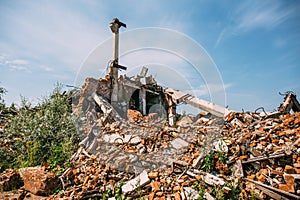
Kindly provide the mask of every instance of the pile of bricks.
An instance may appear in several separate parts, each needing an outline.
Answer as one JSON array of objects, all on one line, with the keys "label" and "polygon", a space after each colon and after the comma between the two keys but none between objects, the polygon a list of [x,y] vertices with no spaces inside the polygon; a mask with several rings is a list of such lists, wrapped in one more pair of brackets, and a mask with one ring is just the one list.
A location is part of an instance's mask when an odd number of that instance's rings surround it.
[{"label": "pile of bricks", "polygon": [[176,127],[169,127],[163,119],[157,118],[153,120],[140,118],[124,125],[108,127],[93,139],[97,142],[97,147],[92,151],[84,146],[73,156],[73,167],[69,168],[61,177],[64,191],[58,195],[51,196],[50,199],[61,198],[84,199],[94,198],[103,199],[141,198],[152,199],[225,199],[250,198],[254,197],[264,199],[272,198],[277,199],[300,199],[299,181],[300,175],[300,111],[289,114],[280,113],[276,115],[267,115],[263,113],[236,113],[232,112],[227,115],[224,120],[208,115],[202,114],[196,117],[185,116],[178,122]]},{"label": "pile of bricks", "polygon": [[[181,116],[174,127],[169,126],[166,119],[160,117],[154,113],[144,117],[137,111],[129,110],[128,115],[129,120],[106,118],[100,122],[89,113],[85,127],[86,137],[81,141],[79,150],[70,158],[71,166],[55,179],[59,181],[60,189],[59,194],[51,195],[47,199],[157,199],[174,199],[178,200],[191,199],[249,199],[253,198],[266,199],[300,199],[300,112],[296,111],[292,113],[281,111],[270,113],[245,112],[241,113],[231,112],[223,118],[216,117],[210,114],[201,113],[195,117],[187,116]],[[38,181],[39,185],[28,184],[34,186],[34,191],[40,191],[47,183],[45,178]],[[5,178],[7,174],[16,174],[6,171],[0,177],[0,181],[7,183],[14,178]],[[104,108],[111,113],[115,112],[107,104],[103,104]],[[42,195],[47,195],[57,189],[53,187],[52,191],[48,190]],[[31,190],[23,186],[23,191],[27,190],[34,194]]]},{"label": "pile of bricks", "polygon": [[[249,181],[245,190],[249,193],[253,186],[258,186],[263,193],[265,191],[260,187],[263,186],[267,189],[276,190],[280,195],[270,196],[274,198],[279,198],[281,195],[286,196],[285,192],[289,192],[293,194],[300,194],[300,187],[299,183],[300,173],[300,145],[300,112],[295,112],[291,114],[282,114],[276,117],[268,117],[266,114],[263,118],[259,114],[253,113],[232,113],[227,119],[223,129],[223,139],[229,143],[229,152],[228,154],[230,162],[234,162],[241,159],[245,180]],[[261,197],[265,197],[258,190],[256,190],[260,195]]]}]

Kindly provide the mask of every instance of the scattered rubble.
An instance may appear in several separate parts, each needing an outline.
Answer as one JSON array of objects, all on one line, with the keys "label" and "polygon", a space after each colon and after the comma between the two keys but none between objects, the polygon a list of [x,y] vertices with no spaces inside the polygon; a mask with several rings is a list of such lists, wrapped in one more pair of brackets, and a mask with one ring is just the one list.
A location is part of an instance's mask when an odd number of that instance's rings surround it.
[{"label": "scattered rubble", "polygon": [[[300,199],[300,187],[299,183],[300,175],[300,142],[299,138],[300,128],[300,113],[298,110],[292,114],[284,112],[276,115],[247,112],[242,113],[230,112],[224,119],[202,114],[179,126],[173,127],[168,126],[165,120],[160,117],[148,122],[143,116],[119,126],[113,125],[100,130],[101,134],[95,136],[97,143],[97,151],[90,151],[84,145],[72,158],[74,165],[61,176],[64,188],[63,192],[58,195],[51,196],[50,199],[61,198],[86,199],[93,197],[101,198],[137,198],[144,197],[148,199],[196,199],[200,197],[208,199],[248,199],[254,197],[264,199],[270,198],[277,199]],[[129,111],[130,117],[140,116],[134,112]],[[110,148],[102,151],[98,150],[105,146]],[[109,146],[104,145],[109,142]]]},{"label": "scattered rubble", "polygon": [[38,195],[48,195],[54,190],[58,188],[59,184],[60,183],[57,175],[53,172],[46,171],[43,167],[29,167],[27,168],[23,168],[19,169],[19,172],[21,176],[24,181],[24,190],[28,191],[33,194]]},{"label": "scattered rubble", "polygon": [[[114,41],[114,58],[109,67],[109,72],[107,76],[98,80],[91,78],[87,78],[77,97],[73,100],[72,105],[74,109],[73,114],[80,117],[79,131],[83,137],[78,150],[70,159],[71,166],[58,176],[39,167],[20,169],[20,174],[24,181],[23,189],[32,193],[46,195],[61,186],[61,191],[48,197],[50,199],[135,199],[139,198],[152,199],[174,199],[178,200],[193,199],[271,199],[300,199],[300,106],[294,93],[287,93],[283,102],[276,112],[236,112],[185,93],[170,88],[164,89],[158,85],[152,76],[147,76],[148,70],[145,66],[137,77],[118,76],[118,70],[127,68],[118,64],[118,52],[117,45],[118,41]],[[194,117],[186,116],[179,118],[176,112],[176,106],[181,103],[186,103],[205,111]],[[115,18],[110,26],[115,37],[118,33],[119,28],[127,26]],[[4,177],[0,181],[7,181]]]},{"label": "scattered rubble", "polygon": [[18,172],[16,170],[10,169],[5,170],[1,175],[0,173],[0,192],[7,191],[11,191],[11,190],[19,188],[24,185],[23,181],[20,176]]}]

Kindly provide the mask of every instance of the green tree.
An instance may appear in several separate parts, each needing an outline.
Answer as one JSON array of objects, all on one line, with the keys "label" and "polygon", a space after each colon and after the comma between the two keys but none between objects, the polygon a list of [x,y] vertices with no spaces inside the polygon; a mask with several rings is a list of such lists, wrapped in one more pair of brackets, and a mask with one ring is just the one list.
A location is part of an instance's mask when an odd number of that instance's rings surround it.
[{"label": "green tree", "polygon": [[71,94],[69,93],[63,95],[61,91],[61,87],[59,84],[54,90],[49,97],[45,98],[40,104],[34,107],[24,98],[22,98],[22,105],[18,110],[18,114],[12,117],[7,124],[2,137],[0,135],[0,142],[5,140],[5,146],[1,145],[0,150],[0,171],[1,171],[8,167],[15,168],[38,165],[42,162],[49,162],[53,165],[63,165],[69,158],[77,148],[78,140],[77,132],[74,123],[70,102]]}]

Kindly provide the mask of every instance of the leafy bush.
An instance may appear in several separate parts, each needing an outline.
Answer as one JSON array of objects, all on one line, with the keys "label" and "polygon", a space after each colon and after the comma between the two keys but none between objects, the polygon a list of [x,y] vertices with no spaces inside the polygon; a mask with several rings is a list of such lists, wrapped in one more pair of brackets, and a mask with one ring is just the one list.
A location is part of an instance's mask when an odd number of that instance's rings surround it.
[{"label": "leafy bush", "polygon": [[15,168],[40,165],[43,162],[49,162],[56,165],[63,165],[73,153],[77,149],[78,139],[77,133],[72,115],[72,110],[70,102],[71,94],[69,93],[63,95],[61,92],[61,87],[59,84],[49,97],[45,98],[42,103],[34,107],[24,98],[22,100],[22,106],[17,110],[18,114],[9,118],[6,124],[3,135],[0,135],[0,172],[7,168]]}]

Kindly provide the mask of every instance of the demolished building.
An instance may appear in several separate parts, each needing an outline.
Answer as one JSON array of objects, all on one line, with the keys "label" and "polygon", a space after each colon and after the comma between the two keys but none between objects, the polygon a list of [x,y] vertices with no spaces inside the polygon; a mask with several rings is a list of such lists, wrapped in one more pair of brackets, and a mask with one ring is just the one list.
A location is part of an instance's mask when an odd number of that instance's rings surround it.
[{"label": "demolished building", "polygon": [[[28,168],[17,171],[7,170],[0,174],[0,190],[12,190],[17,186],[16,182],[24,181],[24,186],[16,198],[0,197],[4,199],[30,199],[32,194],[42,194],[46,196],[60,185],[61,191],[44,199],[144,199],[157,200],[174,199],[179,200],[206,199],[210,200],[219,199],[300,199],[300,107],[295,93],[287,91],[283,102],[275,112],[267,112],[262,108],[262,112],[236,112],[186,93],[174,89],[161,87],[151,75],[147,75],[147,68],[143,67],[139,75],[132,77],[117,74],[119,69],[126,70],[126,67],[119,65],[118,58],[118,32],[120,27],[127,26],[115,18],[109,26],[114,34],[113,53],[113,60],[110,64],[108,75],[101,79],[87,78],[79,93],[74,93],[72,104],[73,108],[73,114],[79,118],[78,129],[82,136],[78,151],[70,159],[70,165],[58,176],[53,172],[46,171],[47,166]],[[188,104],[209,113],[200,112],[196,117],[186,115],[177,120],[176,106],[182,103]]]},{"label": "demolished building", "polygon": [[116,18],[110,23],[110,27],[113,34],[113,58],[109,65],[108,73],[105,77],[98,80],[91,78],[87,78],[80,92],[80,97],[75,98],[73,101],[76,113],[90,111],[94,109],[97,113],[102,112],[100,103],[96,101],[96,105],[93,105],[93,97],[97,96],[110,104],[120,117],[127,119],[128,110],[136,110],[142,113],[142,115],[147,115],[151,113],[157,113],[160,117],[167,118],[170,126],[174,126],[176,119],[176,106],[181,103],[188,104],[208,112],[218,117],[225,117],[223,116],[231,111],[226,108],[212,103],[183,92],[169,88],[164,88],[158,84],[152,75],[147,76],[148,68],[144,66],[141,71],[140,74],[135,77],[127,77],[126,74],[118,76],[118,70],[125,70],[128,68],[118,64],[119,60],[118,56],[119,52],[119,28],[127,26]]},{"label": "demolished building", "polygon": [[[121,171],[121,178],[110,178],[122,182],[127,182],[122,188],[123,193],[136,199],[136,189],[143,189],[145,196],[150,199],[167,196],[177,199],[188,199],[188,191],[191,191],[191,199],[197,199],[199,196],[191,186],[197,181],[202,180],[210,187],[221,187],[228,197],[233,193],[233,187],[228,188],[227,182],[244,180],[247,184],[241,192],[241,196],[250,197],[246,193],[255,188],[260,189],[259,195],[266,194],[274,199],[300,198],[297,191],[300,185],[298,183],[299,176],[293,174],[300,168],[299,143],[300,108],[295,93],[287,93],[283,102],[276,112],[267,113],[247,112],[239,113],[180,91],[170,88],[162,88],[151,75],[147,76],[148,68],[144,66],[137,77],[128,77],[124,75],[118,75],[118,70],[126,70],[126,67],[120,65],[118,60],[119,28],[127,26],[115,18],[110,25],[113,35],[113,59],[109,66],[109,71],[105,78],[96,79],[87,78],[77,97],[73,101],[74,114],[83,115],[87,124],[82,131],[84,136],[80,144],[81,148],[70,159],[79,166],[84,166],[88,169],[92,168],[87,162],[91,160],[96,163],[105,163],[112,174],[117,177],[117,170]],[[182,103],[188,104],[211,114],[202,113],[193,119],[189,116],[184,117],[176,123],[176,106]],[[83,184],[86,190],[82,189],[83,192],[96,187],[102,192],[107,191],[100,184],[105,184],[102,179],[99,185],[77,178],[79,183]],[[212,173],[207,173],[205,164],[208,160],[217,160]],[[229,159],[225,162],[221,162],[220,156],[206,157],[213,152],[222,152]],[[207,199],[215,199],[210,195],[212,191],[206,187],[203,197]],[[284,167],[289,162],[293,163],[289,170]],[[96,170],[105,171],[103,167],[97,166]],[[76,177],[84,173],[76,171]],[[292,115],[288,114],[291,110],[295,111]],[[288,162],[280,160],[285,157]],[[167,184],[168,178],[172,181]],[[111,177],[106,171],[107,177]],[[174,185],[169,184],[174,181]]]}]

